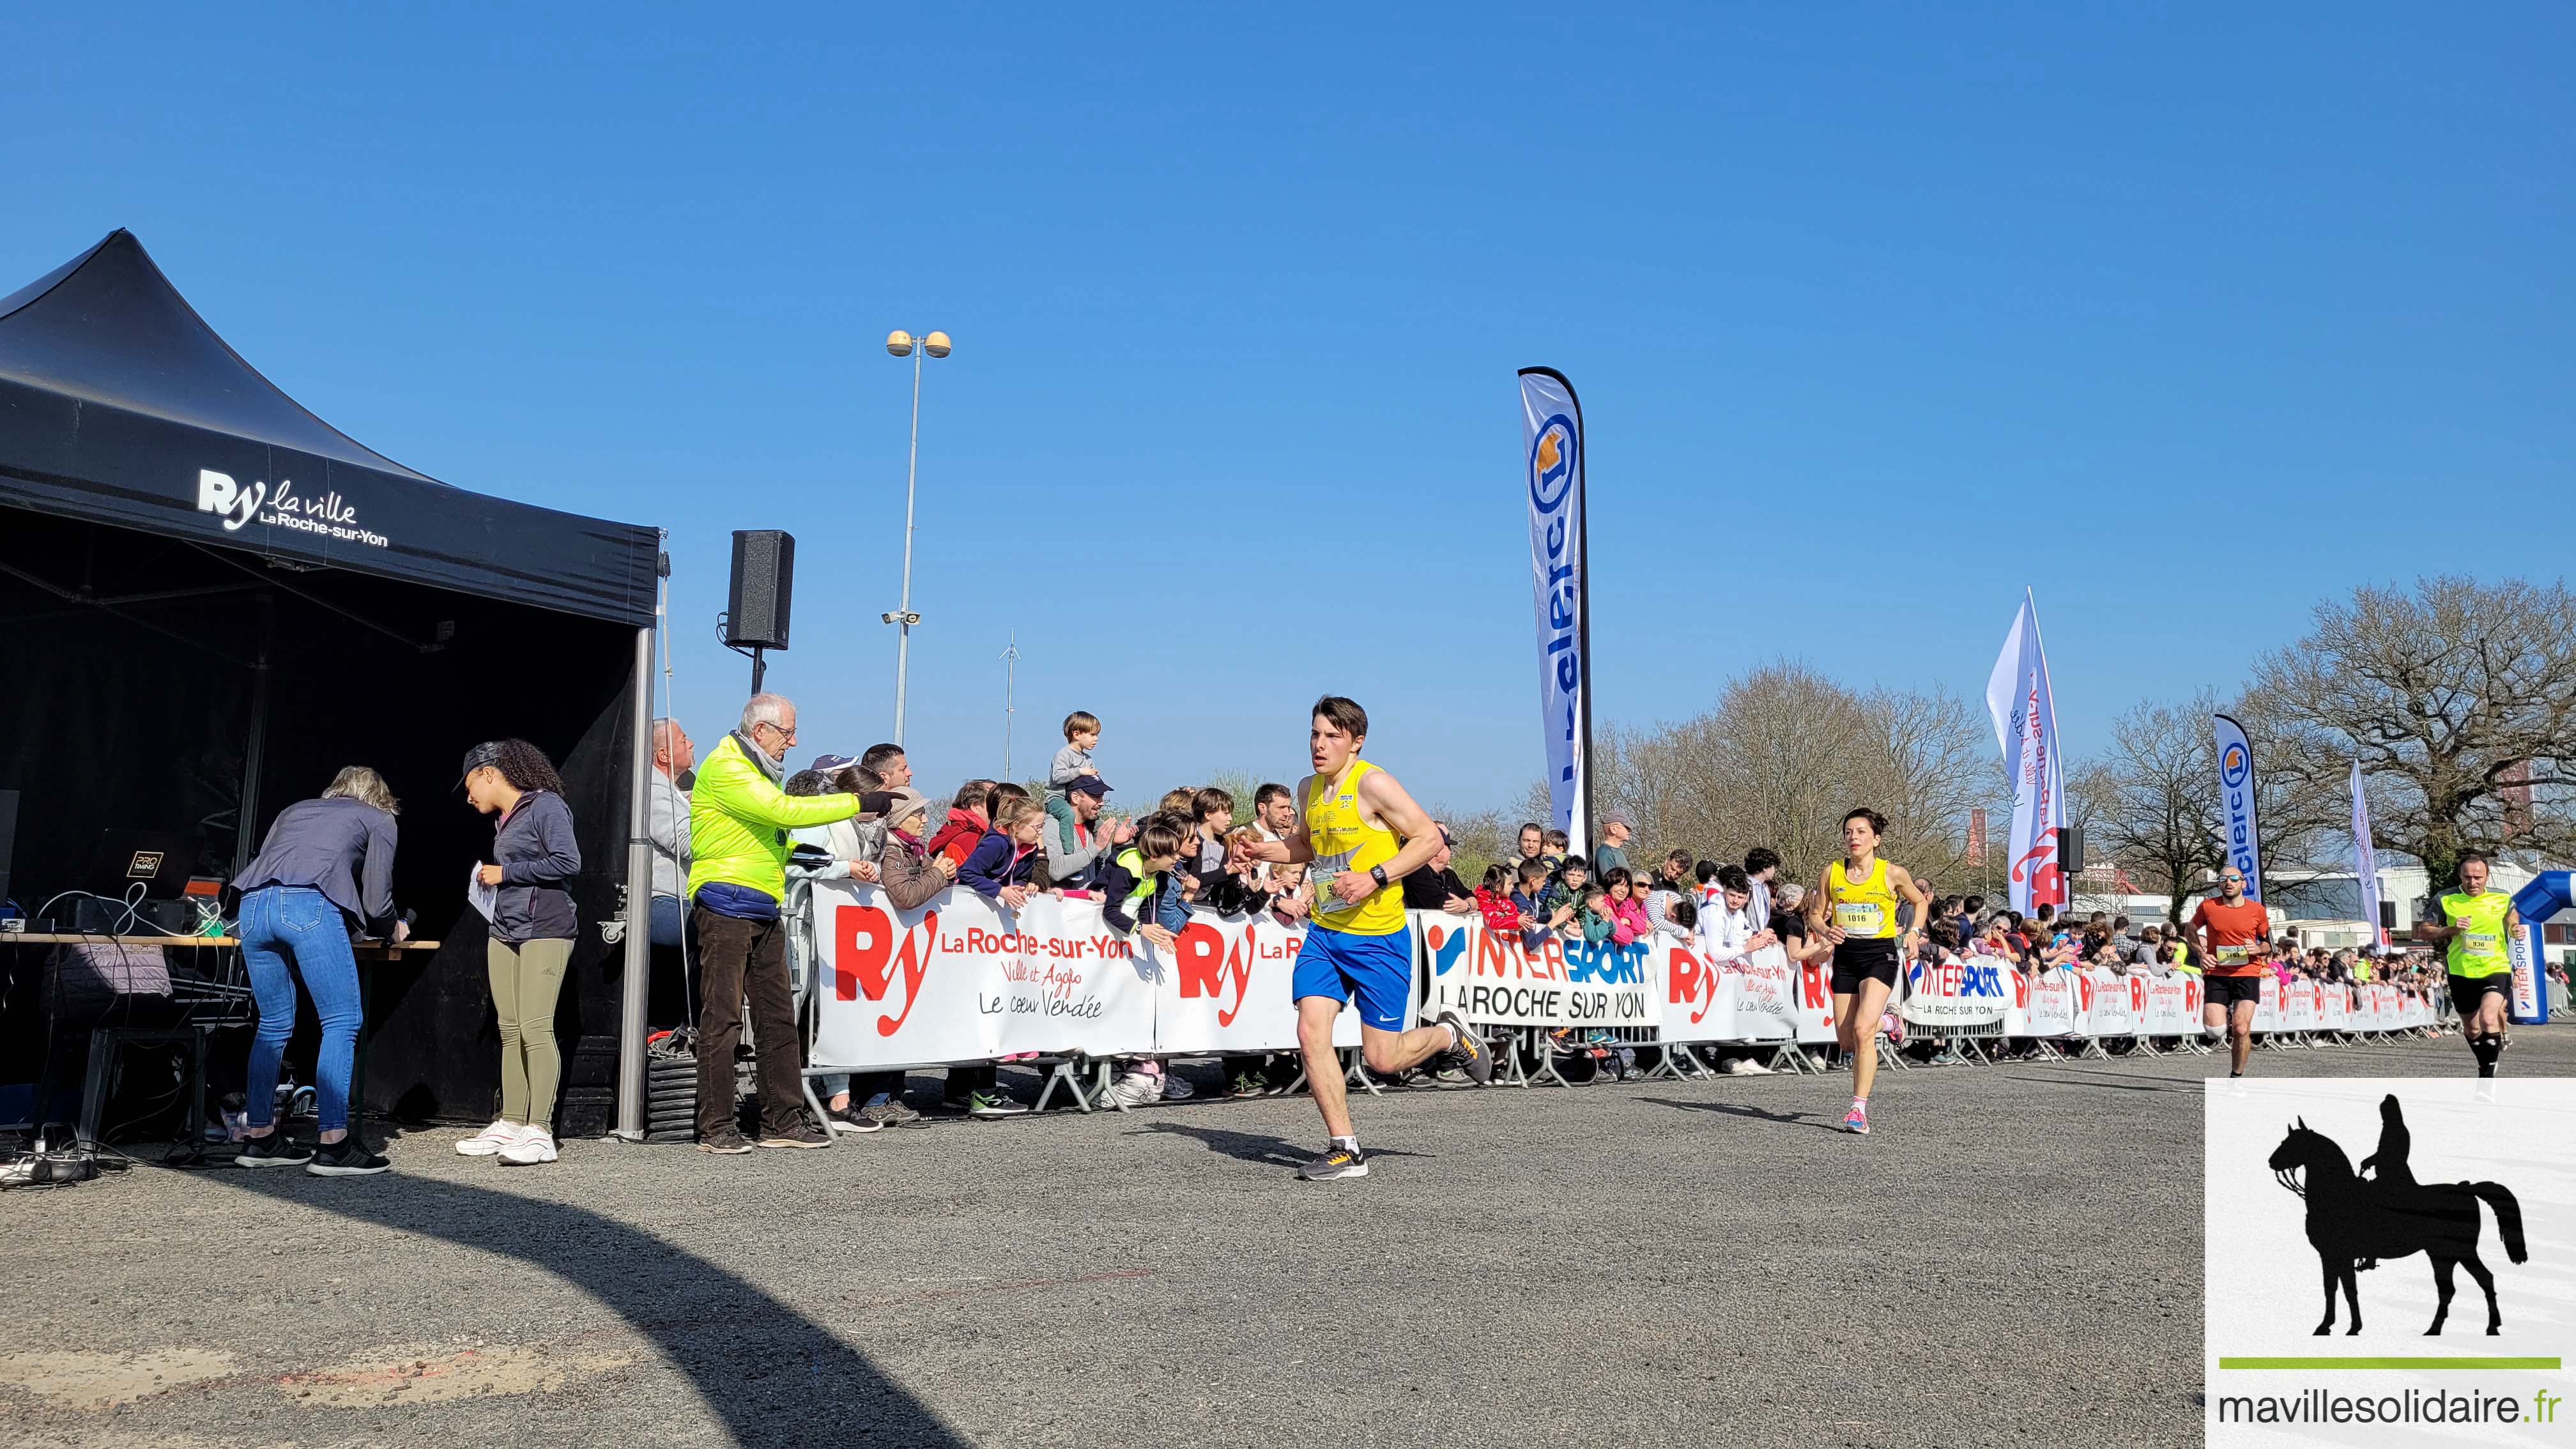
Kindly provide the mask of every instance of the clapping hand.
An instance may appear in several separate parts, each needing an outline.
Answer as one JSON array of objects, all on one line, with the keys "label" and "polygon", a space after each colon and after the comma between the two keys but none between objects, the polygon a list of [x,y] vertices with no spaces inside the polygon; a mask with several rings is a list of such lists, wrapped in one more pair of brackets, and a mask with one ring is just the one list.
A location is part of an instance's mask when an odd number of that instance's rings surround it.
[{"label": "clapping hand", "polygon": [[1000,899],[1015,911],[1023,908],[1030,892],[1026,885],[1012,885],[1003,887],[998,893]]}]

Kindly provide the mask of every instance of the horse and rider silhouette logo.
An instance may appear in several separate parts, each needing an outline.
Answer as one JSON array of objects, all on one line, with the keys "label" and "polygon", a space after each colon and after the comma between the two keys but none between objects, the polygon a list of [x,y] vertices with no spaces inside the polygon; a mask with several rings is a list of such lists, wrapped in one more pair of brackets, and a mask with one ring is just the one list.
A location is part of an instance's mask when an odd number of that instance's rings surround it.
[{"label": "horse and rider silhouette logo", "polygon": [[2438,1306],[2425,1336],[2440,1336],[2454,1296],[2454,1270],[2463,1267],[2486,1295],[2488,1335],[2499,1335],[2502,1322],[2494,1278],[2478,1254],[2481,1201],[2493,1212],[2508,1259],[2516,1265],[2528,1261],[2521,1212],[2515,1194],[2497,1182],[2418,1183],[2410,1166],[2411,1140],[2398,1096],[2390,1093],[2381,1102],[2382,1127],[2377,1150],[2355,1169],[2339,1144],[2298,1119],[2267,1162],[2280,1184],[2306,1200],[2306,1236],[2320,1258],[2325,1314],[2313,1333],[2326,1336],[2334,1329],[2338,1286],[2349,1309],[2348,1336],[2362,1332],[2356,1274],[2420,1252],[2428,1256],[2438,1293]]}]

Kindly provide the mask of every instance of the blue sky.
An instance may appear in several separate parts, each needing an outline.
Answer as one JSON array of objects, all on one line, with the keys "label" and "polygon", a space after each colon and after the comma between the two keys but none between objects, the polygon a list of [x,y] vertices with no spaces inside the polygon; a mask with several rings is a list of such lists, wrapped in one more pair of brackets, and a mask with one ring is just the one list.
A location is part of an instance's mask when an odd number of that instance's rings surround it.
[{"label": "blue sky", "polygon": [[0,96],[11,161],[0,292],[127,225],[216,328],[303,403],[377,450],[457,485],[671,529],[680,714],[706,737],[737,709],[748,666],[712,643],[731,528],[789,527],[800,539],[795,645],[771,679],[802,702],[809,748],[859,748],[889,728],[909,368],[881,351],[889,327],[949,330],[958,350],[925,376],[909,742],[928,786],[1000,766],[1003,644],[1019,634],[1018,774],[1039,768],[1069,707],[1105,716],[1104,773],[1139,793],[1205,771],[1299,769],[1307,700],[1332,689],[1372,709],[1374,753],[1426,798],[1471,807],[1514,800],[1542,766],[1513,372],[1543,362],[1575,379],[1590,426],[1597,710],[1638,723],[1696,713],[1730,673],[1786,653],[1853,683],[1980,689],[2025,583],[2037,588],[2069,749],[2084,755],[2136,699],[2233,686],[2254,654],[2297,637],[2320,596],[2433,570],[2560,578],[2570,548],[2572,176],[2576,11],[2541,5],[2087,11],[2062,6],[1447,11],[982,8],[445,12],[391,7],[279,17],[131,7],[115,30],[60,8],[12,17]]}]

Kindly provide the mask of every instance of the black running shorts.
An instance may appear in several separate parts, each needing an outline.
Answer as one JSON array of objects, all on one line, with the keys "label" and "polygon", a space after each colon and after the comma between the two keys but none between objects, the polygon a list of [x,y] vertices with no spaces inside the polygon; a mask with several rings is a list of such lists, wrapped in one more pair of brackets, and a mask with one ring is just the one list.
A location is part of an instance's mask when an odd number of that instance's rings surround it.
[{"label": "black running shorts", "polygon": [[2239,1002],[2254,1005],[2259,1005],[2261,984],[2264,978],[2260,975],[2230,976],[2209,975],[2204,977],[2204,999],[2206,1004],[2228,1008]]},{"label": "black running shorts", "polygon": [[1900,965],[1899,942],[1892,938],[1852,938],[1835,946],[1832,961],[1832,992],[1837,995],[1857,994],[1862,980],[1875,980],[1893,989]]},{"label": "black running shorts", "polygon": [[2486,996],[2492,994],[2506,997],[2510,1009],[2512,975],[2507,971],[2478,977],[2467,977],[2455,974],[2448,976],[2451,999],[2458,1014],[2464,1019],[2475,1013]]}]

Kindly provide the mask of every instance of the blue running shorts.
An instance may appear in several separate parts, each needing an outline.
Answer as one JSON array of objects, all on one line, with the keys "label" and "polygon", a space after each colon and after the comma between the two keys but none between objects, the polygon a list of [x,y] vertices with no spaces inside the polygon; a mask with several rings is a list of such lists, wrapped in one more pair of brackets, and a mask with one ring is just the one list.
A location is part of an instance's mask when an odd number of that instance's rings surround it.
[{"label": "blue running shorts", "polygon": [[1356,934],[1311,926],[1296,957],[1292,981],[1292,999],[1322,997],[1346,1003],[1356,996],[1362,1024],[1388,1031],[1407,1030],[1413,970],[1410,949],[1411,933],[1406,930],[1374,935]]}]

